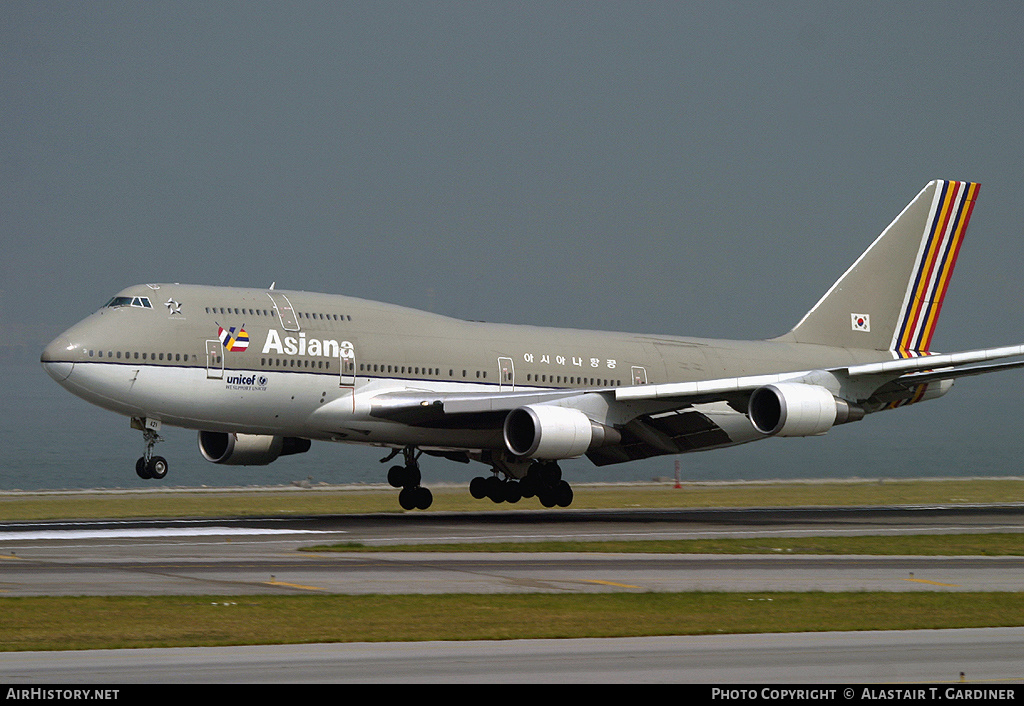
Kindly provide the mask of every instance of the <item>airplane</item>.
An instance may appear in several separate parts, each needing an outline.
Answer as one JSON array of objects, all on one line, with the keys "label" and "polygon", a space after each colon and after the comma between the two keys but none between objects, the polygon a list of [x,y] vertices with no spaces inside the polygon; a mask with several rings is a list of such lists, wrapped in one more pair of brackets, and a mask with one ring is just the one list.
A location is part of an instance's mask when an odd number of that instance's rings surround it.
[{"label": "airplane", "polygon": [[428,509],[433,495],[422,483],[419,460],[424,455],[489,465],[491,474],[472,478],[469,489],[474,498],[511,503],[536,496],[544,507],[569,507],[574,495],[557,462],[584,456],[599,466],[732,446],[771,438],[821,435],[837,425],[858,421],[866,415],[946,395],[956,378],[1024,366],[1024,345],[943,354],[930,351],[935,327],[980,186],[973,182],[931,181],[789,332],[767,341],[733,341],[475,322],[353,297],[288,290],[165,284],[143,284],[122,290],[97,311],[55,338],[40,355],[46,372],[70,392],[98,406],[131,418],[131,426],[143,432],[144,452],[135,465],[140,478],[163,479],[168,473],[167,460],[152,453],[164,425],[197,430],[199,451],[209,462],[231,465],[265,465],[284,455],[308,452],[312,441],[345,442],[389,449],[382,463],[403,456],[386,474],[404,510]]}]

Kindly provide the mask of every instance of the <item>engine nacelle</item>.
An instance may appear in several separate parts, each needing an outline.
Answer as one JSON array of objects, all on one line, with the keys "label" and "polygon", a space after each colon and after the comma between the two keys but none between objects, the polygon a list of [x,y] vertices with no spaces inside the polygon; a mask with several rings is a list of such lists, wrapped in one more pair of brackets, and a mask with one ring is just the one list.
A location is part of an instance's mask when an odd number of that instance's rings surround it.
[{"label": "engine nacelle", "polygon": [[864,409],[836,397],[824,387],[800,383],[776,383],[756,389],[751,395],[748,407],[748,416],[757,430],[767,435],[790,436],[807,436],[824,434],[834,425],[858,420],[864,417]]},{"label": "engine nacelle", "polygon": [[546,405],[528,405],[511,411],[506,417],[504,425],[504,439],[507,448],[514,456],[548,460],[575,458],[583,455],[590,449],[620,441],[622,436],[614,429],[592,421],[586,414],[577,409]]},{"label": "engine nacelle", "polygon": [[310,440],[303,438],[202,431],[198,435],[199,448],[204,458],[214,463],[229,465],[268,465],[280,456],[307,452],[311,446]]}]

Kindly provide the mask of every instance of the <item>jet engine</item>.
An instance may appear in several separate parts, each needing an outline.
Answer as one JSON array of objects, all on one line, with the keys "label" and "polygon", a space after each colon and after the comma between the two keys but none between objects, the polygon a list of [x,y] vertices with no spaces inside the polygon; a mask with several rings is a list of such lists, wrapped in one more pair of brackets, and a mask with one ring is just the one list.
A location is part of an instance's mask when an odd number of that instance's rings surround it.
[{"label": "jet engine", "polygon": [[832,426],[861,419],[865,413],[863,409],[834,396],[830,391],[821,386],[799,383],[778,383],[757,388],[751,395],[748,406],[748,416],[757,430],[767,435],[790,436],[804,436],[825,434]]},{"label": "jet engine", "polygon": [[507,448],[514,456],[548,460],[575,458],[581,456],[591,449],[608,444],[618,443],[622,438],[615,429],[592,421],[586,414],[577,409],[546,405],[529,405],[512,410],[507,416],[504,425],[504,439]]},{"label": "jet engine", "polygon": [[217,432],[200,431],[198,435],[199,448],[203,456],[210,462],[228,465],[268,465],[280,456],[307,452],[311,446],[310,440],[304,438]]}]

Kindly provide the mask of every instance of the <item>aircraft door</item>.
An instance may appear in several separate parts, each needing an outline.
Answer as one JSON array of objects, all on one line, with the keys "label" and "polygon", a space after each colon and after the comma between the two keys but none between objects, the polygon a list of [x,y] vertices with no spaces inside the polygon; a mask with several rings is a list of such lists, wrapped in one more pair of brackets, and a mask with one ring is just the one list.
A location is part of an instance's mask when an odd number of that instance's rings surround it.
[{"label": "aircraft door", "polygon": [[632,366],[631,370],[632,372],[632,384],[639,385],[647,384],[647,376],[646,369],[641,366]]},{"label": "aircraft door", "polygon": [[499,391],[510,391],[514,390],[514,367],[513,360],[508,357],[498,357],[499,377]]},{"label": "aircraft door", "polygon": [[350,387],[354,388],[355,382],[355,369],[356,364],[354,347],[352,343],[348,341],[343,341],[340,346],[339,351],[340,373],[339,385],[342,387]]},{"label": "aircraft door", "polygon": [[297,317],[291,304],[287,297],[281,293],[275,293],[267,291],[268,296],[272,301],[279,315],[283,329],[287,331],[297,331],[300,329]]},{"label": "aircraft door", "polygon": [[221,341],[217,339],[206,340],[207,379],[223,379],[224,361],[223,351]]}]

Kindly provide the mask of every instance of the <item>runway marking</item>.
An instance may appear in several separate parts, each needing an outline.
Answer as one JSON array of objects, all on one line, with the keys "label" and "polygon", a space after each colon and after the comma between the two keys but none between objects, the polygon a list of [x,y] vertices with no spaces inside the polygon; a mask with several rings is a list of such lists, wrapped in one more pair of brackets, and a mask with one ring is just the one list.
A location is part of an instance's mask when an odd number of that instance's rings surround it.
[{"label": "runway marking", "polygon": [[959,587],[961,585],[944,583],[928,580],[912,578],[905,578],[901,579],[908,582],[912,582],[948,587]]},{"label": "runway marking", "polygon": [[266,585],[275,586],[281,586],[305,590],[320,591],[325,591],[326,589],[319,587],[306,586],[302,585],[273,580],[262,583]]},{"label": "runway marking", "polygon": [[304,534],[328,534],[332,532],[313,530],[300,530],[229,528],[223,527],[172,528],[162,528],[85,529],[65,530],[49,530],[14,532],[0,532],[0,541],[16,541],[50,539],[66,540],[71,539],[138,538],[193,537],[200,536],[242,536]]},{"label": "runway marking", "polygon": [[643,587],[638,586],[619,583],[609,581],[599,580],[585,580],[582,582],[586,583],[606,585],[617,587],[639,589]]}]

